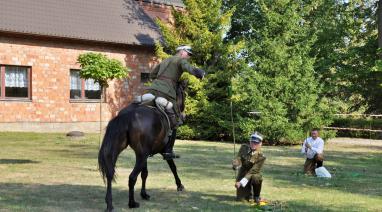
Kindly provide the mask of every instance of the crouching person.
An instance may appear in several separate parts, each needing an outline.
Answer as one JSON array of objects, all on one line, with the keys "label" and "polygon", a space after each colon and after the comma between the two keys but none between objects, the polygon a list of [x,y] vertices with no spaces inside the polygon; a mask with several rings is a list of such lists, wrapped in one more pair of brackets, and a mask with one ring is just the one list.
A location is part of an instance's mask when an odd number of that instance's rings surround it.
[{"label": "crouching person", "polygon": [[260,194],[263,181],[261,171],[263,165],[266,158],[261,151],[263,136],[256,132],[250,136],[250,144],[243,144],[240,149],[238,153],[237,157],[233,162],[233,167],[235,170],[239,169],[235,185],[237,189],[237,195],[236,199],[239,201],[245,200],[250,201],[255,201],[258,205],[262,200]]},{"label": "crouching person", "polygon": [[315,169],[320,167],[323,166],[323,162],[324,158],[323,157],[324,141],[319,137],[319,133],[318,129],[313,129],[311,132],[311,137],[307,138],[304,142],[302,146],[301,153],[305,155],[306,156],[306,160],[304,166],[304,173],[308,175],[315,175]]}]

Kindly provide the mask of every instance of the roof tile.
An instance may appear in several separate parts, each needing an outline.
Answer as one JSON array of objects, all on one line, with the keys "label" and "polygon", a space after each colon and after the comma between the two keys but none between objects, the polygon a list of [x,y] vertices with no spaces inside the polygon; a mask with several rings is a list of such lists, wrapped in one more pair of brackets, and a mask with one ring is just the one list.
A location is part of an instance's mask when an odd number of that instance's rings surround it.
[{"label": "roof tile", "polygon": [[0,1],[0,31],[24,33],[78,39],[107,42],[124,44],[153,45],[156,40],[160,39],[160,33],[156,25],[137,3],[133,0],[90,0],[86,1],[82,0],[13,0],[11,1]]}]

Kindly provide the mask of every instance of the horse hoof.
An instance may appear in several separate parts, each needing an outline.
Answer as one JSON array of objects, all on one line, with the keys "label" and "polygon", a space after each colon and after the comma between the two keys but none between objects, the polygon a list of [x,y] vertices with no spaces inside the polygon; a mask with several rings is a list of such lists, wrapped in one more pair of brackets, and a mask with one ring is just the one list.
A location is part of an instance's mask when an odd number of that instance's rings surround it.
[{"label": "horse hoof", "polygon": [[129,205],[129,208],[139,208],[139,203],[137,202],[131,202],[133,203],[129,203],[128,207]]},{"label": "horse hoof", "polygon": [[177,191],[183,191],[185,188],[182,184],[181,185],[177,187]]},{"label": "horse hoof", "polygon": [[141,193],[141,195],[142,199],[147,200],[151,199],[150,198],[150,195],[149,195],[146,193]]},{"label": "horse hoof", "polygon": [[114,211],[113,208],[109,208],[105,209],[105,212],[113,212]]}]

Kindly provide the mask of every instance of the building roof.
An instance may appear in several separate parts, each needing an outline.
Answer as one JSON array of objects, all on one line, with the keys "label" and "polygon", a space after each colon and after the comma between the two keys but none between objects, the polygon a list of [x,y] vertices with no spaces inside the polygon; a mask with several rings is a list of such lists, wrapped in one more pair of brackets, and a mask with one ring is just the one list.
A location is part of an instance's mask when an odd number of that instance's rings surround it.
[{"label": "building roof", "polygon": [[9,0],[7,1],[0,1],[0,31],[7,32],[22,33],[55,37],[106,42],[111,43],[137,45],[145,45],[152,46],[161,37],[158,28],[153,21],[134,0]]},{"label": "building roof", "polygon": [[184,5],[182,1],[183,0],[144,0],[142,1],[149,2],[163,4],[167,5],[171,5],[179,7],[184,7]]}]

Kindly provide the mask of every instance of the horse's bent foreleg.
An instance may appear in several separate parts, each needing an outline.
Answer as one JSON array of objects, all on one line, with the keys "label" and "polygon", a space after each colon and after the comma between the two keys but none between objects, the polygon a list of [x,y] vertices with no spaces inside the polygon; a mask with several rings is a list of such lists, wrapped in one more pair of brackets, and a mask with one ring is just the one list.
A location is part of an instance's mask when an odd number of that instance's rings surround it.
[{"label": "horse's bent foreleg", "polygon": [[167,160],[167,162],[174,176],[177,187],[178,192],[179,191],[183,191],[184,190],[184,186],[183,186],[179,177],[177,173],[177,169],[175,164],[174,161],[175,160],[170,159],[172,160]]},{"label": "horse's bent foreleg", "polygon": [[136,163],[134,168],[129,177],[129,204],[128,204],[130,208],[137,208],[139,207],[139,203],[135,201],[134,194],[134,188],[139,174],[143,169],[144,166],[147,162],[147,156],[146,158],[142,157],[136,157]]},{"label": "horse's bent foreleg", "polygon": [[150,198],[151,197],[147,194],[146,189],[146,180],[148,175],[147,162],[146,163],[142,170],[141,174],[142,184],[141,193],[141,197],[146,200],[149,200]]}]

